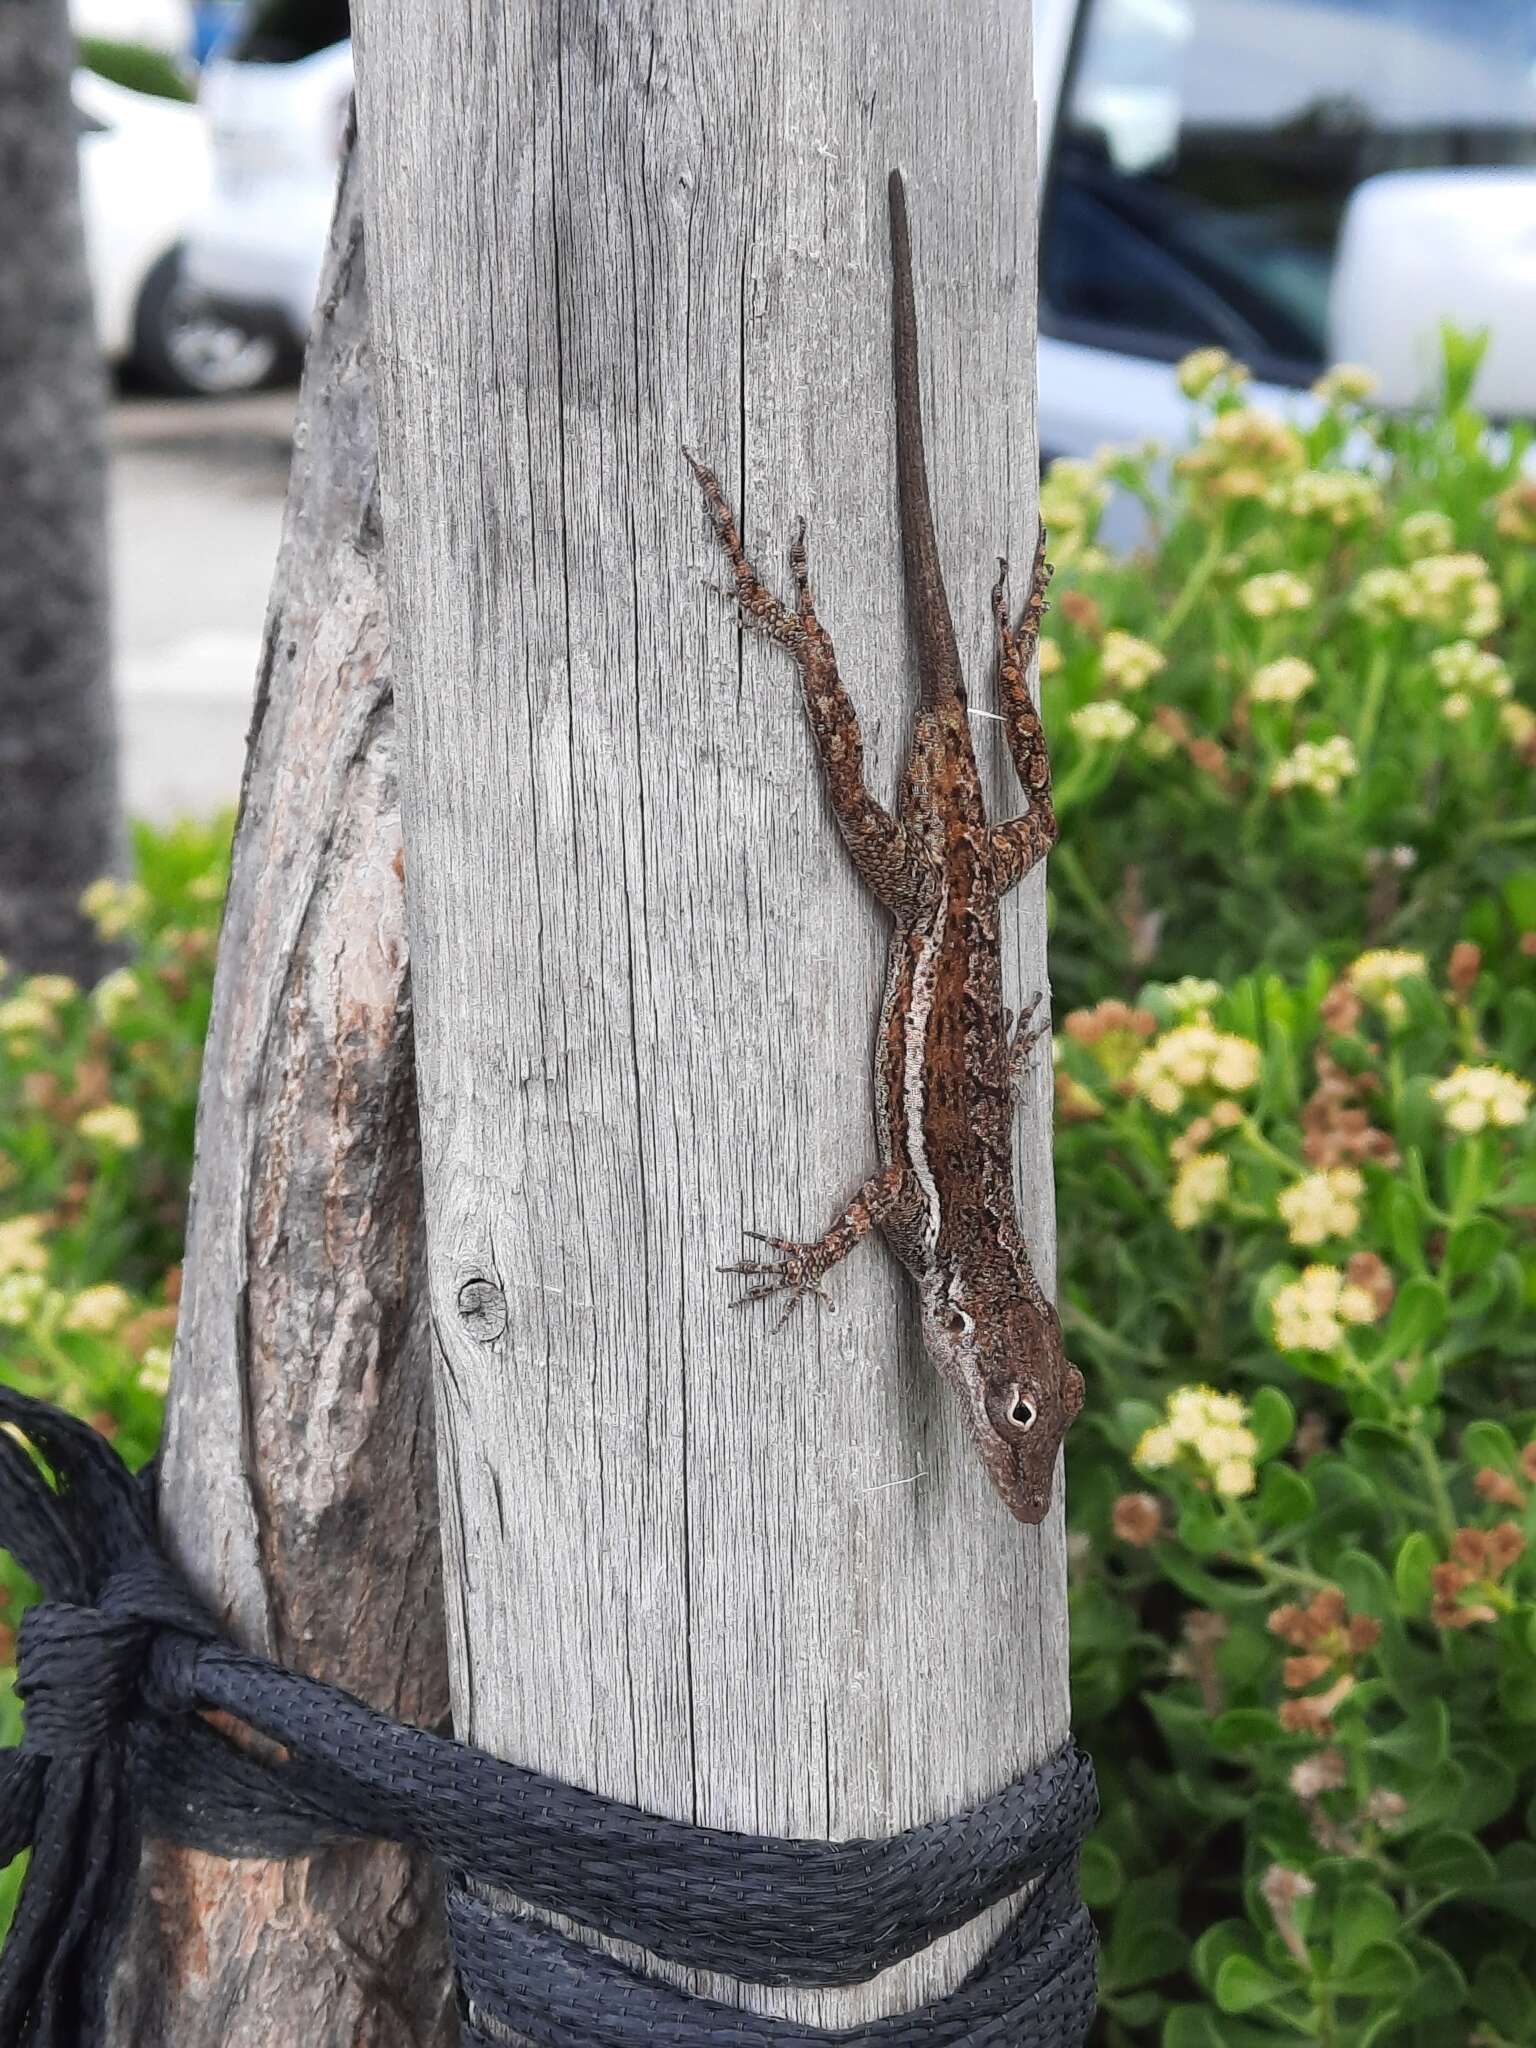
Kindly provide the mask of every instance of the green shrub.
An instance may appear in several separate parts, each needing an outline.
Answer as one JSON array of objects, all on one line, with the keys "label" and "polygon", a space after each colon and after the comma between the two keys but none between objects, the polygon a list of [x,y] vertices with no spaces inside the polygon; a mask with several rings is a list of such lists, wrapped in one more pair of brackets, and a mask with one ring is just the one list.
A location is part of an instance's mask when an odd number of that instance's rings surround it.
[{"label": "green shrub", "polygon": [[195,100],[195,92],[187,77],[171,58],[155,48],[135,43],[90,36],[80,37],[77,45],[79,61],[85,68],[114,83],[146,94],[187,102]]},{"label": "green shrub", "polygon": [[[1044,683],[1065,831],[1052,874],[1057,1009],[1058,1168],[1063,1314],[1090,1400],[1068,1446],[1075,1724],[1099,1764],[1106,1816],[1084,1870],[1105,1938],[1103,2044],[1203,2048],[1536,2042],[1536,1561],[1536,1133],[1529,1115],[1536,1058],[1536,866],[1533,862],[1536,493],[1463,404],[1472,351],[1452,345],[1445,403],[1434,418],[1392,423],[1367,412],[1348,374],[1334,381],[1316,425],[1299,433],[1242,406],[1237,376],[1213,356],[1184,366],[1202,401],[1200,436],[1160,494],[1149,455],[1058,467],[1045,486],[1063,566]],[[1110,477],[1144,496],[1152,537],[1132,563],[1101,553],[1093,531]]]},{"label": "green shrub", "polygon": [[[1462,935],[1496,946],[1507,927],[1499,893],[1536,844],[1529,790],[1536,715],[1514,692],[1536,669],[1536,487],[1520,480],[1528,430],[1493,441],[1464,403],[1477,349],[1451,344],[1444,406],[1427,418],[1391,420],[1354,401],[1347,372],[1311,427],[1297,430],[1243,403],[1240,381],[1212,353],[1191,359],[1203,432],[1170,472],[1149,452],[1054,466],[1042,499],[1060,576],[1042,662],[1063,835],[1051,869],[1056,918],[1052,969],[1058,997],[1073,1005],[1192,972],[1228,980],[1260,962],[1298,975],[1318,950],[1339,961],[1369,945],[1440,947]],[[1142,500],[1150,537],[1131,557],[1111,557],[1094,537],[1104,504],[1115,485]]]},{"label": "green shrub", "polygon": [[[0,1379],[70,1408],[110,1435],[131,1465],[144,1463],[157,1441],[175,1321],[199,1068],[209,1015],[213,961],[227,871],[228,821],[137,835],[135,880],[94,884],[87,901],[103,935],[123,948],[123,962],[88,993],[56,975],[10,981],[0,996]],[[7,1553],[0,1551],[0,1741],[14,1741],[20,1727],[13,1686],[14,1625],[32,1589]],[[0,1871],[0,1925],[4,1924],[22,1868]]]}]

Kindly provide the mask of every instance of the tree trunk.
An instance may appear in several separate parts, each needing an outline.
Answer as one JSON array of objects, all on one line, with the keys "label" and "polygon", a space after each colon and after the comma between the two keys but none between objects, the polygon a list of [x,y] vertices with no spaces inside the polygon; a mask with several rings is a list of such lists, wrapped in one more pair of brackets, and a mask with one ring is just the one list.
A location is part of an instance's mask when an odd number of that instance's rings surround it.
[{"label": "tree trunk", "polygon": [[[742,1225],[814,1237],[873,1166],[869,1069],[887,926],[856,883],[823,799],[792,666],[704,588],[722,575],[681,446],[720,466],[765,569],[780,582],[797,514],[806,513],[818,604],[864,718],[875,787],[891,790],[915,704],[895,532],[886,171],[907,168],[938,525],[966,664],[986,706],[994,657],[988,597],[999,551],[1027,564],[1035,541],[1033,100],[1027,10],[993,0],[894,11],[881,0],[529,0],[361,0],[354,10],[379,340],[378,386],[389,586],[402,663],[402,766],[454,1707],[460,1732],[512,1758],[677,1817],[776,1834],[843,1837],[901,1829],[984,1796],[1063,1741],[1067,1723],[1062,1522],[1024,1530],[998,1505],[917,1342],[908,1284],[884,1252],[864,1249],[832,1278],[836,1315],[732,1310]],[[832,1994],[713,1985],[726,1998],[836,2026],[907,2007],[952,1987],[996,1930],[995,1915],[865,1986]],[[1024,1216],[1047,1277],[1053,1264],[1047,1061],[1039,1061],[1020,1120]],[[1006,906],[1009,1000],[1044,986],[1041,877]],[[996,794],[997,725],[977,724]]]},{"label": "tree trunk", "polygon": [[[407,947],[404,930],[390,631],[379,579],[380,544],[370,339],[357,180],[345,176],[295,436],[294,472],[259,684],[200,1105],[191,1226],[161,1479],[163,1529],[174,1556],[238,1641],[420,1724],[442,1721],[446,1698],[421,1251],[421,1203]],[[226,1861],[156,1843],[149,1850],[118,1983],[113,2040],[139,2048],[447,2048],[457,2034],[431,1869],[391,1847],[348,1847],[292,1862]]]},{"label": "tree trunk", "polygon": [[63,0],[8,0],[0,10],[0,550],[0,957],[16,967],[90,977],[101,964],[100,947],[77,905],[87,883],[118,865],[121,844],[114,713],[110,694],[103,374],[93,323],[79,203],[78,126],[70,95],[73,44]]}]

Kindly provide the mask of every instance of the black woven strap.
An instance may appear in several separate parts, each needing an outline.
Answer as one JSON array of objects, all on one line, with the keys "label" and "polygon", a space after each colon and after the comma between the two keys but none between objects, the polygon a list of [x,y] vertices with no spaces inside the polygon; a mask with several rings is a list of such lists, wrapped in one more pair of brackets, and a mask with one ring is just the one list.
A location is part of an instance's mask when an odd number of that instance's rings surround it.
[{"label": "black woven strap", "polygon": [[[0,2041],[22,2048],[90,2048],[99,2041],[114,1940],[130,1894],[144,1829],[223,1854],[290,1855],[355,1836],[385,1837],[429,1851],[450,1873],[448,1917],[468,2011],[500,2020],[543,2048],[594,2048],[645,2041],[797,2048],[828,2042],[912,2048],[1069,2048],[1084,2037],[1094,2009],[1094,1934],[1075,1893],[1075,1853],[1096,1812],[1091,1766],[1072,1746],[970,1812],[884,1840],[827,1843],[763,1838],[670,1821],[386,1718],[339,1690],[298,1676],[227,1645],[158,1549],[149,1497],[95,1432],[31,1398],[0,1388],[0,1414],[46,1457],[54,1484],[15,1436],[0,1432],[0,1540],[46,1591],[19,1633],[17,1686],[27,1717],[21,1747],[0,1754],[0,1865],[29,1845],[33,1855],[0,1965]],[[1031,1884],[1028,1902],[967,1984],[933,2007],[851,2031],[826,2032],[689,1997],[484,1899],[490,1886],[677,1963],[770,1984],[836,1985],[864,1980]],[[287,1760],[267,1765],[222,1738],[197,1712],[219,1708],[281,1744]]]}]

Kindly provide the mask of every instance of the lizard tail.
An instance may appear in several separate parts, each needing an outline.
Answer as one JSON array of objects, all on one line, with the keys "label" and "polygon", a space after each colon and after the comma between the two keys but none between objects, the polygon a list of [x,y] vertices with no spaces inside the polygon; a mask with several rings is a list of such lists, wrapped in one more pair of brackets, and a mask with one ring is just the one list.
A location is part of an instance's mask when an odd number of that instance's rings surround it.
[{"label": "lizard tail", "polygon": [[922,424],[916,318],[906,197],[901,171],[891,170],[889,182],[893,307],[893,357],[895,390],[898,498],[909,620],[918,651],[923,706],[931,710],[947,699],[964,703],[965,695],[956,639],[939,560],[927,473]]}]

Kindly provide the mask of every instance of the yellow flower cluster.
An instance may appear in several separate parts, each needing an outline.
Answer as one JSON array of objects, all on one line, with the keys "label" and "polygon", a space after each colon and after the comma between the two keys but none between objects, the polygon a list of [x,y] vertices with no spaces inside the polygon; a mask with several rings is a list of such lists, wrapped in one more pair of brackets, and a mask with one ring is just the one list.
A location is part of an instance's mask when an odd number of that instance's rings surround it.
[{"label": "yellow flower cluster", "polygon": [[1359,763],[1352,744],[1344,735],[1336,735],[1322,741],[1304,741],[1277,763],[1271,773],[1269,789],[1278,794],[1305,789],[1330,798],[1337,794],[1344,781],[1357,773]]},{"label": "yellow flower cluster", "polygon": [[1382,567],[1365,572],[1349,598],[1353,609],[1376,624],[1397,619],[1424,622],[1479,641],[1497,628],[1502,618],[1502,600],[1485,558],[1472,552],[1453,552],[1418,556],[1406,568]]},{"label": "yellow flower cluster", "polygon": [[47,1282],[41,1273],[30,1271],[13,1271],[0,1278],[0,1328],[24,1329],[33,1322],[49,1293]]},{"label": "yellow flower cluster", "polygon": [[1223,1496],[1237,1498],[1253,1492],[1256,1480],[1257,1439],[1248,1424],[1248,1410],[1240,1398],[1202,1386],[1180,1388],[1168,1397],[1164,1420],[1145,1431],[1133,1452],[1133,1463],[1145,1470],[1160,1470],[1178,1465],[1193,1466]]},{"label": "yellow flower cluster", "polygon": [[1522,703],[1511,701],[1501,705],[1499,711],[1499,724],[1504,735],[1517,749],[1528,749],[1536,740],[1536,711]]},{"label": "yellow flower cluster", "polygon": [[1305,470],[1274,488],[1270,494],[1270,504],[1295,518],[1318,519],[1339,529],[1380,521],[1384,510],[1381,487],[1369,476],[1350,470]]},{"label": "yellow flower cluster", "polygon": [[1230,1187],[1231,1171],[1230,1162],[1223,1154],[1197,1152],[1181,1161],[1168,1200],[1168,1214],[1176,1228],[1187,1231],[1199,1227],[1224,1200]]},{"label": "yellow flower cluster", "polygon": [[142,1138],[142,1127],[137,1113],[127,1105],[109,1103],[87,1111],[79,1118],[76,1128],[83,1137],[110,1150],[127,1151],[137,1148]]},{"label": "yellow flower cluster", "polygon": [[1438,510],[1425,510],[1404,519],[1398,531],[1399,544],[1405,557],[1412,560],[1425,556],[1450,553],[1455,549],[1456,539],[1454,524],[1448,515]]},{"label": "yellow flower cluster", "polygon": [[1279,418],[1257,407],[1239,407],[1217,413],[1196,448],[1177,459],[1179,472],[1198,479],[1210,496],[1227,500],[1251,500],[1267,498],[1279,478],[1301,469],[1305,459],[1305,447],[1296,432]]},{"label": "yellow flower cluster", "polygon": [[1529,544],[1536,544],[1536,481],[1525,480],[1511,485],[1494,499],[1496,529],[1502,537]]},{"label": "yellow flower cluster", "polygon": [[1299,700],[1316,682],[1316,670],[1310,663],[1299,657],[1290,656],[1274,660],[1256,669],[1249,684],[1249,696],[1253,702],[1291,704]]},{"label": "yellow flower cluster", "polygon": [[1223,992],[1220,984],[1213,980],[1187,975],[1172,983],[1163,985],[1161,991],[1163,999],[1176,1016],[1184,1017],[1206,1012],[1219,1000]]},{"label": "yellow flower cluster", "polygon": [[138,976],[129,968],[123,967],[110,972],[97,983],[92,995],[92,1003],[100,1022],[111,1028],[141,999],[143,992]]},{"label": "yellow flower cluster", "polygon": [[58,1008],[78,994],[78,986],[69,976],[55,974],[37,974],[23,980],[15,995],[0,1005],[0,1034],[13,1038],[50,1034],[58,1027]]},{"label": "yellow flower cluster", "polygon": [[1407,1014],[1407,1006],[1399,985],[1405,981],[1425,977],[1428,963],[1423,954],[1412,949],[1370,949],[1356,958],[1346,971],[1345,980],[1358,997],[1376,1007],[1390,1023],[1401,1023]]},{"label": "yellow flower cluster", "polygon": [[46,1270],[48,1261],[45,1233],[48,1218],[38,1214],[22,1214],[0,1222],[0,1275],[20,1273],[40,1273]]},{"label": "yellow flower cluster", "polygon": [[98,1335],[110,1335],[126,1321],[135,1309],[133,1299],[125,1289],[113,1283],[104,1283],[81,1290],[69,1303],[60,1319],[60,1327],[67,1331]]},{"label": "yellow flower cluster", "polygon": [[1308,1174],[1278,1195],[1277,1208],[1293,1244],[1304,1247],[1316,1246],[1330,1239],[1352,1236],[1360,1223],[1360,1201],[1365,1185],[1363,1176],[1353,1167],[1339,1166]]},{"label": "yellow flower cluster", "polygon": [[136,1376],[136,1383],[143,1390],[163,1398],[169,1392],[172,1357],[171,1347],[162,1345],[155,1345],[146,1348]]},{"label": "yellow flower cluster", "polygon": [[1110,629],[1104,636],[1101,653],[1101,673],[1106,684],[1126,692],[1139,691],[1154,676],[1166,668],[1166,659],[1160,650],[1145,640],[1119,629]]},{"label": "yellow flower cluster", "polygon": [[1226,390],[1233,390],[1250,380],[1250,371],[1221,348],[1209,347],[1196,350],[1184,357],[1177,365],[1176,376],[1179,387],[1186,397],[1197,402],[1213,394],[1219,386]]},{"label": "yellow flower cluster", "polygon": [[1251,576],[1240,585],[1236,593],[1238,604],[1254,619],[1265,619],[1308,610],[1314,601],[1314,592],[1307,580],[1291,571],[1280,570]]},{"label": "yellow flower cluster", "polygon": [[141,883],[105,876],[90,884],[80,898],[80,910],[92,921],[103,940],[112,941],[123,937],[136,928],[149,906],[148,892]]},{"label": "yellow flower cluster", "polygon": [[1256,1085],[1260,1070],[1260,1048],[1252,1041],[1235,1034],[1218,1031],[1208,1018],[1199,1018],[1164,1033],[1140,1055],[1130,1075],[1133,1090],[1154,1110],[1169,1115],[1177,1113],[1189,1092],[1208,1086],[1225,1093],[1240,1093]]},{"label": "yellow flower cluster", "polygon": [[1079,542],[1092,532],[1110,494],[1097,463],[1075,458],[1061,458],[1051,464],[1041,483],[1039,498],[1040,518],[1050,533],[1058,555],[1064,542]]},{"label": "yellow flower cluster", "polygon": [[1346,1339],[1346,1326],[1370,1324],[1378,1319],[1378,1302],[1365,1287],[1350,1281],[1343,1270],[1327,1264],[1310,1264],[1296,1280],[1278,1289],[1271,1303],[1275,1341],[1280,1350],[1328,1353],[1338,1349]]},{"label": "yellow flower cluster", "polygon": [[1443,714],[1454,722],[1464,719],[1472,709],[1472,698],[1478,696],[1498,701],[1509,698],[1513,690],[1513,682],[1506,663],[1490,651],[1481,648],[1471,639],[1461,639],[1434,650],[1429,657],[1431,669],[1437,682],[1446,693],[1442,705]]},{"label": "yellow flower cluster", "polygon": [[1088,703],[1072,713],[1069,722],[1074,733],[1085,744],[1119,744],[1130,738],[1137,731],[1138,720],[1124,705],[1113,699]]},{"label": "yellow flower cluster", "polygon": [[1334,366],[1320,376],[1312,386],[1313,393],[1327,405],[1362,405],[1368,403],[1380,387],[1377,373],[1365,365],[1343,363]]},{"label": "yellow flower cluster", "polygon": [[1496,1066],[1462,1064],[1452,1074],[1433,1085],[1429,1093],[1443,1111],[1447,1125],[1458,1134],[1473,1135],[1489,1128],[1513,1129],[1523,1123],[1530,1109],[1533,1093],[1532,1085],[1517,1075]]},{"label": "yellow flower cluster", "polygon": [[1059,642],[1049,636],[1042,636],[1037,643],[1038,672],[1042,679],[1059,672],[1064,665],[1065,657]]}]

